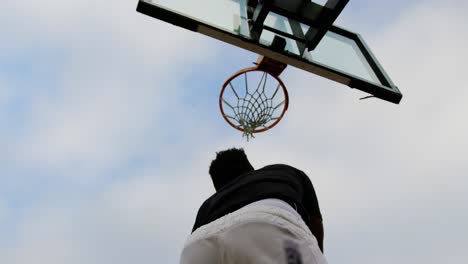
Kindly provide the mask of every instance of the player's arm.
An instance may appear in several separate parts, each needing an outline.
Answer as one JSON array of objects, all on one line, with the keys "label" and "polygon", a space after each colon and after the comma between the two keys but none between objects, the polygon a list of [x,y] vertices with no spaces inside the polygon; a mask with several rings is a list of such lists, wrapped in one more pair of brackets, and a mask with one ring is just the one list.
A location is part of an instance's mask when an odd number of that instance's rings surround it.
[{"label": "player's arm", "polygon": [[324,251],[323,246],[324,236],[324,232],[322,219],[321,219],[317,217],[311,217],[309,221],[308,226],[311,231],[316,238],[320,249],[322,252],[323,253]]},{"label": "player's arm", "polygon": [[206,219],[208,213],[209,203],[210,200],[208,198],[200,207],[197,213],[197,214],[194,225],[193,225],[192,229],[192,233],[198,228],[203,225],[203,224]]},{"label": "player's arm", "polygon": [[316,238],[320,249],[323,253],[323,245],[324,235],[323,222],[317,197],[312,183],[307,175],[303,171],[298,170],[299,175],[302,179],[303,195],[303,204],[309,215],[309,219],[307,224],[312,233]]}]

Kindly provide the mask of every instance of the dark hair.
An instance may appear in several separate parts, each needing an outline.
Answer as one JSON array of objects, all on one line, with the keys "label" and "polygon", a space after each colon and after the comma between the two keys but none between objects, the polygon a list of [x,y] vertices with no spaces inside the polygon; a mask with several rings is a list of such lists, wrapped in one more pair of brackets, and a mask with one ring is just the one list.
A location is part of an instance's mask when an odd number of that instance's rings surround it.
[{"label": "dark hair", "polygon": [[215,189],[218,190],[239,176],[243,174],[254,170],[247,157],[243,149],[232,148],[223,151],[217,152],[216,158],[212,161],[209,169],[209,173],[213,182]]}]

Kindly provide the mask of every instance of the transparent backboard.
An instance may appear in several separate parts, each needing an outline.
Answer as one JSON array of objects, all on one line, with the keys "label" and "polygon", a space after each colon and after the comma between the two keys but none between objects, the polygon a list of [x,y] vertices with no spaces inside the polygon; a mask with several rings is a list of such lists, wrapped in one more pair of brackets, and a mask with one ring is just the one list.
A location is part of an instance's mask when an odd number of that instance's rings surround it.
[{"label": "transparent backboard", "polygon": [[[308,26],[277,14],[270,12],[263,24],[268,28],[272,28],[276,31],[263,30],[259,39],[255,39],[250,31],[247,0],[140,0],[137,10],[142,13],[184,28],[195,31],[285,63],[363,91],[385,100],[396,103],[400,102],[402,95],[385,72],[359,35],[334,26],[327,32],[313,51],[301,50],[301,44],[294,39],[282,36],[286,41],[286,47],[284,51],[278,51],[271,48],[272,41],[279,31],[292,35],[297,35],[298,27],[303,34],[310,28]],[[296,27],[293,31],[292,25]]]}]

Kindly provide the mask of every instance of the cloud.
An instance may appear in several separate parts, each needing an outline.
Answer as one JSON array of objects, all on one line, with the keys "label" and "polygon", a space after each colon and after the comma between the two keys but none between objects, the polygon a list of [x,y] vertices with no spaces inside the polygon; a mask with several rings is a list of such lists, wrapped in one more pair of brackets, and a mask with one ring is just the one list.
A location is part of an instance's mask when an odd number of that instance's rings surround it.
[{"label": "cloud", "polygon": [[[162,263],[177,263],[179,253],[187,235],[190,231],[195,208],[212,190],[207,177],[198,177],[201,171],[205,172],[205,158],[195,158],[187,161],[188,166],[173,169],[172,173],[182,177],[159,177],[162,172],[158,169],[151,169],[134,172],[127,178],[108,185],[97,194],[83,193],[89,195],[81,198],[78,202],[71,200],[56,200],[60,197],[51,197],[50,201],[28,211],[17,226],[18,238],[12,241],[0,256],[1,263],[29,263],[36,258],[52,263],[126,263],[137,261],[142,263],[151,262],[156,259]],[[200,156],[206,156],[203,152]]]},{"label": "cloud", "polygon": [[7,90],[7,86],[5,81],[1,77],[3,76],[0,76],[0,104],[3,104],[8,98],[9,91]]},{"label": "cloud", "polygon": [[[20,264],[38,260],[50,263],[114,263],[147,262],[176,263],[183,243],[188,234],[200,203],[213,192],[206,168],[218,149],[243,145],[256,168],[272,163],[287,163],[304,170],[311,178],[317,189],[326,222],[326,253],[331,263],[352,259],[359,263],[392,262],[406,260],[413,262],[437,263],[448,258],[454,262],[463,262],[467,216],[466,175],[468,168],[465,161],[468,129],[465,120],[467,94],[462,70],[468,54],[463,48],[467,45],[468,38],[463,27],[468,22],[456,2],[425,2],[402,11],[396,24],[388,25],[385,31],[364,35],[377,56],[404,94],[402,104],[395,105],[377,100],[358,101],[362,93],[291,67],[282,76],[290,92],[291,105],[285,117],[273,130],[259,135],[248,143],[221,119],[212,90],[219,78],[220,62],[232,47],[217,45],[201,36],[180,30],[134,12],[135,3],[115,0],[110,8],[109,3],[49,1],[40,3],[8,2],[10,23],[24,20],[16,35],[13,30],[3,29],[2,34],[21,44],[1,43],[12,53],[0,52],[0,58],[11,57],[26,50],[50,46],[59,51],[64,61],[53,65],[58,72],[53,82],[46,82],[31,98],[23,129],[8,144],[13,154],[8,153],[9,180],[0,177],[1,182],[19,181],[7,195],[18,189],[35,190],[40,198],[19,209],[17,222],[12,211],[13,198],[7,196],[3,208],[8,208],[7,220],[14,231],[0,240],[0,262]],[[93,176],[88,184],[76,184],[83,178]],[[216,65],[208,70],[200,65]],[[188,41],[192,52],[186,53]]]},{"label": "cloud", "polygon": [[0,198],[0,225],[5,221],[7,213],[7,209],[5,203],[2,198],[1,196]]},{"label": "cloud", "polygon": [[[77,3],[58,1],[50,1],[39,4],[12,3],[12,10],[19,16],[12,18],[12,23],[28,17],[21,30],[22,35],[12,40],[22,42],[24,36],[34,36],[34,41],[27,41],[30,45],[21,45],[13,50],[13,54],[37,48],[33,43],[45,42],[41,45],[49,45],[56,48],[58,53],[64,57],[64,61],[59,65],[45,65],[56,69],[54,83],[45,83],[36,88],[30,104],[31,111],[26,115],[25,130],[30,132],[19,136],[11,147],[17,152],[12,155],[12,161],[28,168],[52,169],[60,171],[72,169],[85,168],[87,172],[107,168],[128,158],[128,153],[143,144],[142,138],[154,122],[165,123],[166,115],[160,114],[172,108],[177,109],[178,97],[185,87],[182,80],[191,73],[191,68],[216,53],[205,40],[193,34],[188,34],[180,29],[168,26],[134,11],[136,3],[125,1],[115,2],[111,5],[89,1]],[[186,50],[188,41],[195,52],[180,52]],[[72,14],[85,14],[84,18]],[[31,61],[35,65],[41,62]]]}]

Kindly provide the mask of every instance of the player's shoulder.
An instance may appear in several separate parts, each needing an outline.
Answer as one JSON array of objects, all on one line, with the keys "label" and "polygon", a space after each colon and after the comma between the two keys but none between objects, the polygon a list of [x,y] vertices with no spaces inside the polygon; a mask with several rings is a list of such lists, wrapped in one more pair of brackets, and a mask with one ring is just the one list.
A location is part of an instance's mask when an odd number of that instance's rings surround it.
[{"label": "player's shoulder", "polygon": [[259,174],[276,174],[284,176],[290,176],[294,178],[307,178],[308,180],[308,176],[301,170],[297,169],[297,168],[290,165],[284,164],[273,164],[264,167],[256,171]]},{"label": "player's shoulder", "polygon": [[296,168],[290,165],[284,164],[270,164],[272,165],[268,165],[258,170],[282,170],[297,171],[301,171]]}]

